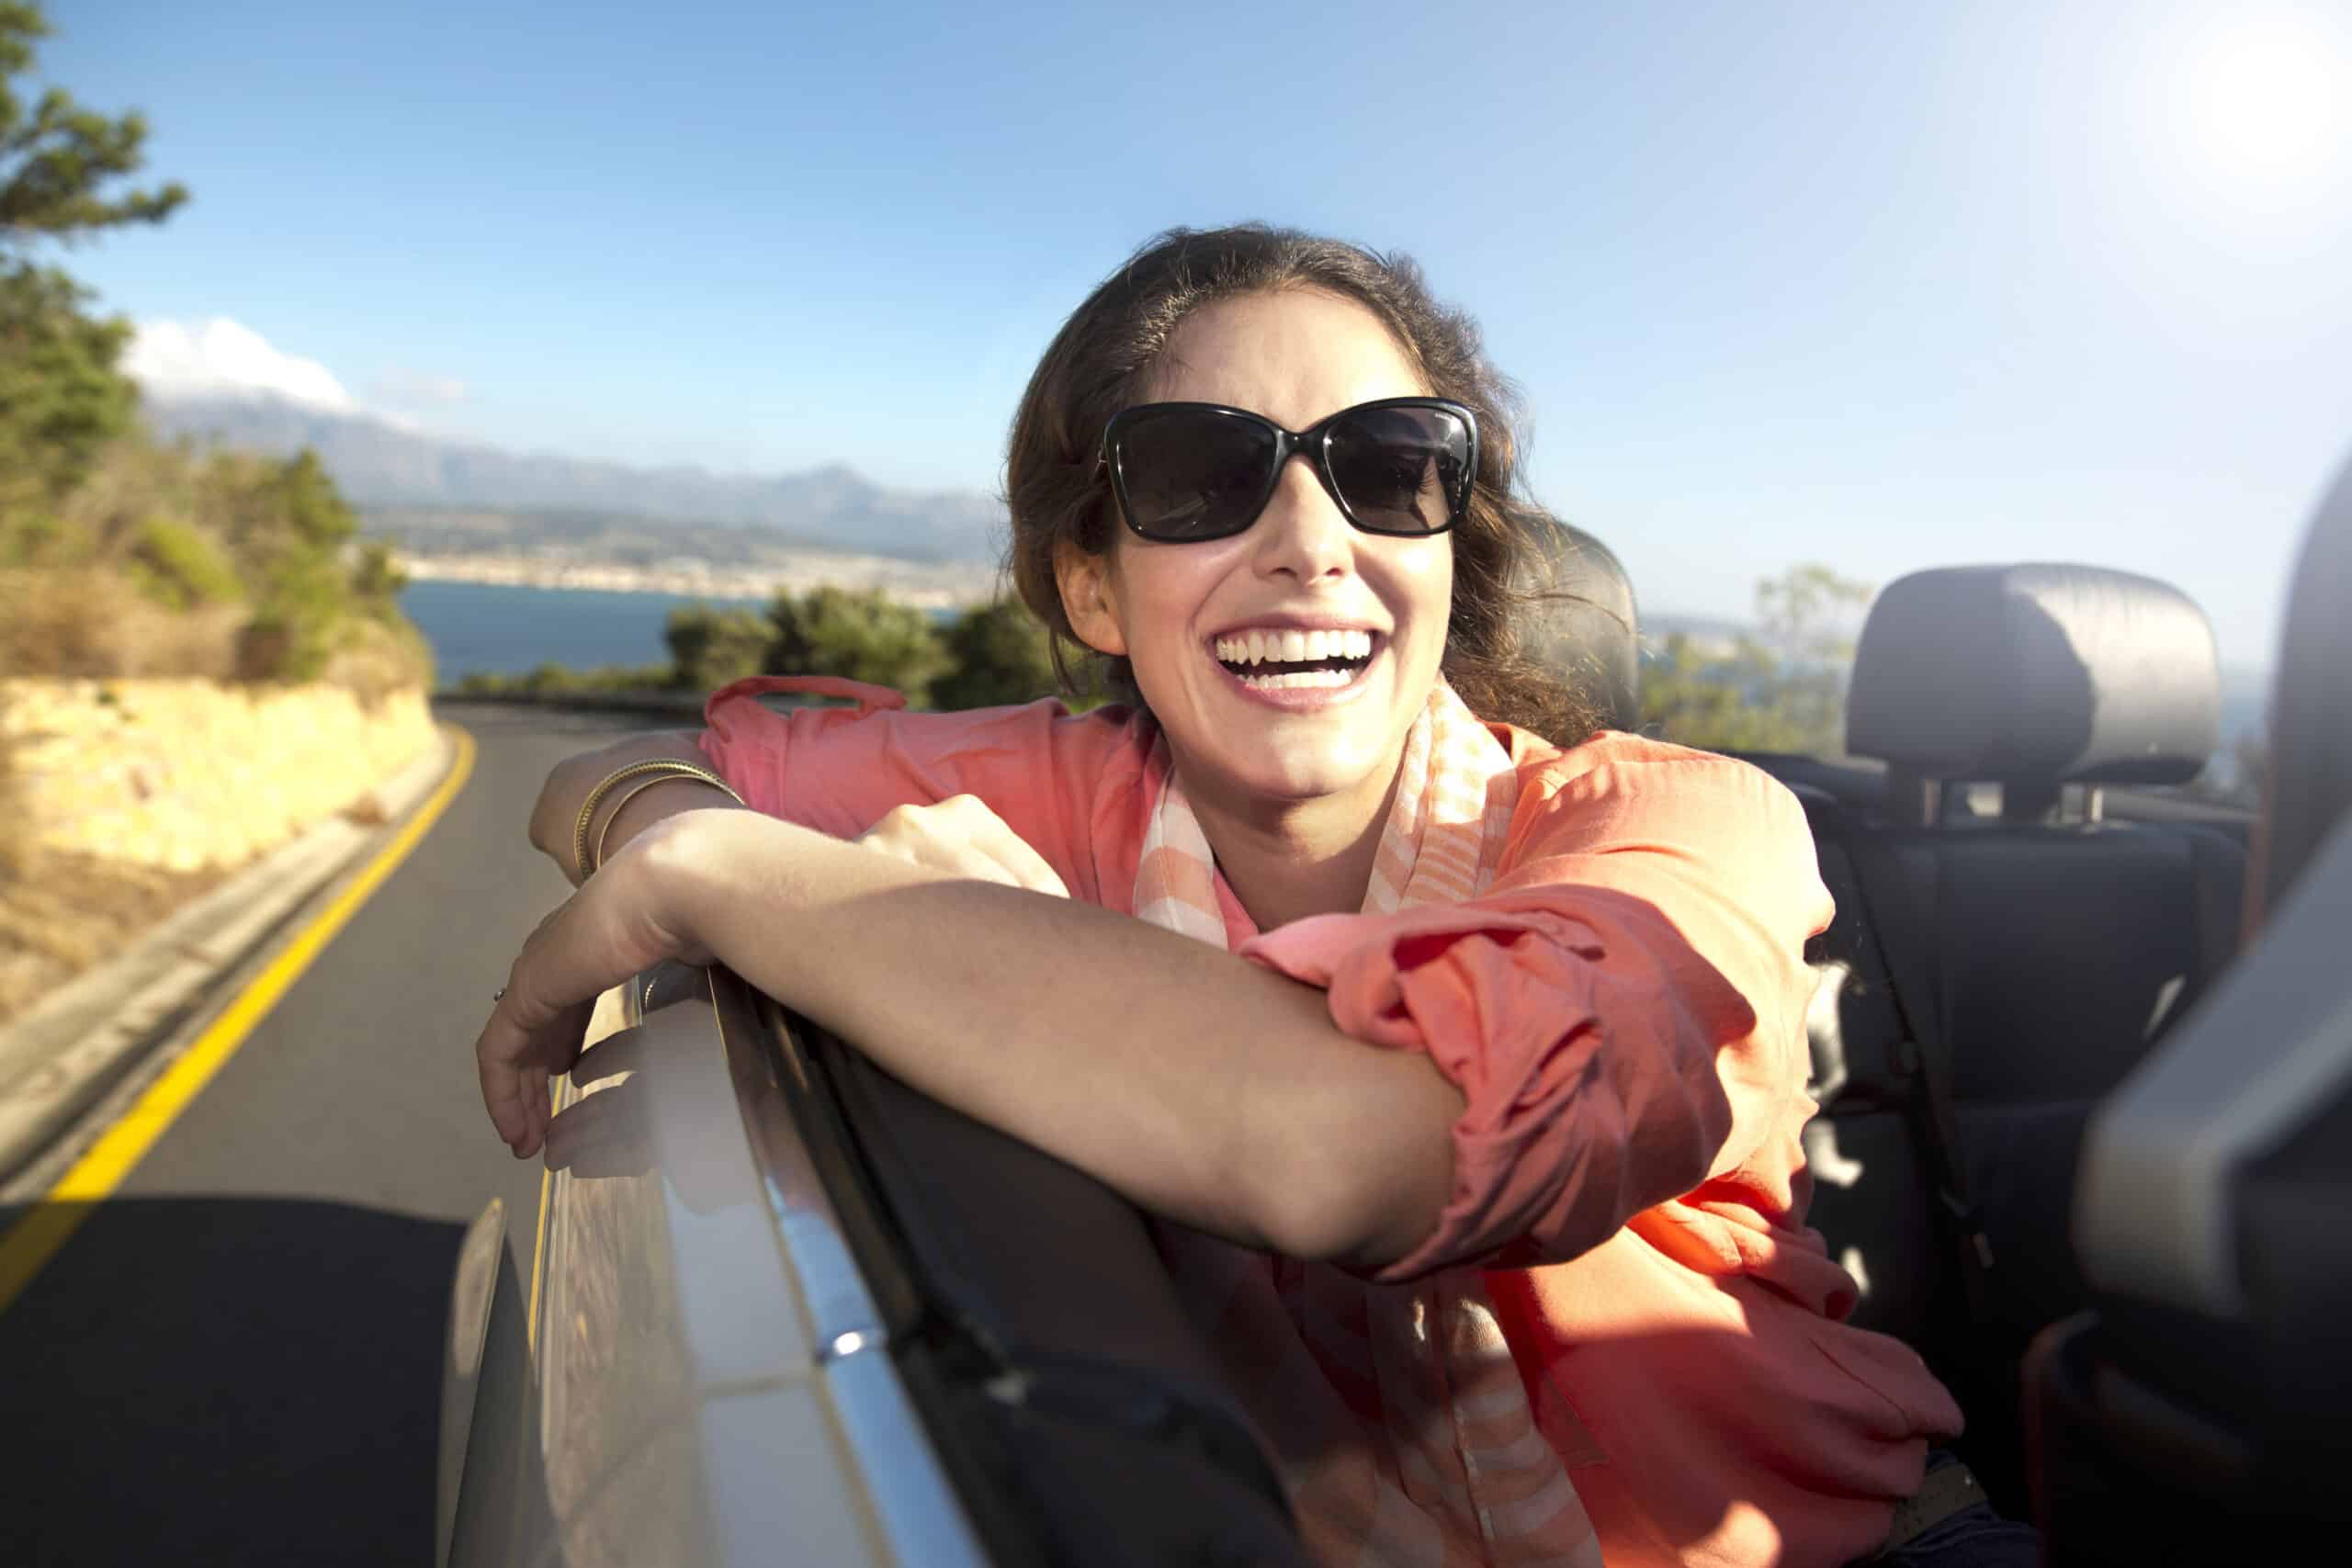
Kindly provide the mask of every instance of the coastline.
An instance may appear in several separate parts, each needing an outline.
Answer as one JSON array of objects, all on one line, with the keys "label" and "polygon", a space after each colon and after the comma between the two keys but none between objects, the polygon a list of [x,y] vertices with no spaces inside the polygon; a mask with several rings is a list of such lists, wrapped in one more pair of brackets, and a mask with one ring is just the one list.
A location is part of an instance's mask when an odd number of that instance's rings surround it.
[{"label": "coastline", "polygon": [[544,589],[658,594],[714,600],[764,601],[781,592],[801,593],[827,585],[854,590],[880,589],[899,602],[928,610],[957,609],[987,602],[996,592],[999,575],[995,566],[966,562],[924,562],[878,556],[792,553],[763,565],[720,566],[695,558],[679,558],[650,567],[600,561],[552,559],[537,555],[423,556],[396,551],[392,562],[412,582],[442,581]]}]

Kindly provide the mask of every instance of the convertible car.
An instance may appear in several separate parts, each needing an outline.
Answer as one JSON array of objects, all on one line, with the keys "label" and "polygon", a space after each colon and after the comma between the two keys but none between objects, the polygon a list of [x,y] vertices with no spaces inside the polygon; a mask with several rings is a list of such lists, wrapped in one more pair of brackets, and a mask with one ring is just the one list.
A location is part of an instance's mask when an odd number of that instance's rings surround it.
[{"label": "convertible car", "polygon": [[[1838,917],[1815,943],[1813,1221],[1864,1289],[1855,1318],[1919,1348],[1968,1410],[1961,1452],[2005,1512],[2041,1523],[2054,1563],[2239,1562],[2342,1537],[2352,1514],[2338,1432],[2352,1390],[2352,471],[2346,471],[2306,538],[2277,671],[2268,796],[2259,817],[2165,792],[2198,773],[2219,739],[2213,638],[2194,603],[2165,583],[2085,566],[2023,565],[1928,570],[1894,582],[1871,607],[1850,682],[1846,764],[1756,756],[1804,802]],[[1300,1563],[1281,1483],[1178,1309],[1143,1218],[1083,1175],[916,1094],[728,973],[668,967],[604,998],[585,1055],[560,1090],[541,1213],[478,1221],[452,1295],[442,1448],[442,1560],[456,1563]],[[1559,660],[1625,727],[1638,716],[1634,600],[1605,547],[1564,540],[1568,609],[1545,630]],[[503,1234],[517,1224],[531,1277],[515,1278]]]}]

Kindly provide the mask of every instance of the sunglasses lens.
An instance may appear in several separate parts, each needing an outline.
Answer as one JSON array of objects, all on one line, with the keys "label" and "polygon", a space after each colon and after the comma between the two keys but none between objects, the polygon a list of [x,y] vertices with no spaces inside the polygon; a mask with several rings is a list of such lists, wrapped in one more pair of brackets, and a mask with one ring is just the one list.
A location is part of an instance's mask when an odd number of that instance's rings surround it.
[{"label": "sunglasses lens", "polygon": [[1366,408],[1340,420],[1329,430],[1329,472],[1361,528],[1382,533],[1411,535],[1442,531],[1454,521],[1455,500],[1466,491],[1473,446],[1469,425],[1458,415],[1438,408]]},{"label": "sunglasses lens", "polygon": [[1133,526],[1148,537],[1173,542],[1215,538],[1240,531],[1253,521],[1266,490],[1275,442],[1271,431],[1253,421],[1194,410],[1173,410],[1133,421],[1119,436],[1120,470]]}]

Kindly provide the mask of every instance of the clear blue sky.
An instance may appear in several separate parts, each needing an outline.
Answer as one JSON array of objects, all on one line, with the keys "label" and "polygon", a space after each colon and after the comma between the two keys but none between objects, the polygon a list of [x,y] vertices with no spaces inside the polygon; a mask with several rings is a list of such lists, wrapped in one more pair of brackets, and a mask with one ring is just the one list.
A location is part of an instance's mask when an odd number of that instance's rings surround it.
[{"label": "clear blue sky", "polygon": [[2231,664],[2265,664],[2301,520],[2352,441],[2352,8],[2335,0],[2172,6],[2147,0],[1952,5],[1282,6],[1200,3],[1135,9],[975,3],[808,6],[55,0],[40,71],[94,107],[149,114],[153,175],[185,180],[195,200],[164,229],[113,235],[66,258],[112,308],[144,322],[233,319],[282,354],[317,361],[358,401],[446,432],[526,448],[762,471],[840,460],[892,485],[994,488],[1004,426],[1031,363],[1063,314],[1133,245],[1164,225],[1265,217],[1407,251],[1485,325],[1489,350],[1530,400],[1535,493],[1617,547],[1649,608],[1743,615],[1754,579],[1810,558],[1875,581],[1951,561],[2073,558],[2154,573],[2205,604]]}]

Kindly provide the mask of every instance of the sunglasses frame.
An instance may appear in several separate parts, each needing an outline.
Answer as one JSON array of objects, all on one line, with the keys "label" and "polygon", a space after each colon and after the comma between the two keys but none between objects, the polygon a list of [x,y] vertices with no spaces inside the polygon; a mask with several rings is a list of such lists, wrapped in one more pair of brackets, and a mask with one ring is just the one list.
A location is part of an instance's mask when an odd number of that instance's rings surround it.
[{"label": "sunglasses frame", "polygon": [[[1203,543],[1237,536],[1253,527],[1270,502],[1292,457],[1306,456],[1323,488],[1352,528],[1381,537],[1430,538],[1453,530],[1465,513],[1476,484],[1480,436],[1475,412],[1461,403],[1444,398],[1415,396],[1375,400],[1338,411],[1302,432],[1292,432],[1261,414],[1227,405],[1202,402],[1170,401],[1138,404],[1121,411],[1105,423],[1098,467],[1108,468],[1122,522],[1141,539],[1159,544]],[[1171,539],[1147,532],[1136,523],[1123,467],[1122,437],[1128,427],[1147,418],[1173,412],[1198,412],[1244,421],[1273,433],[1275,459],[1267,468],[1262,489],[1241,525],[1220,532]],[[1456,492],[1448,495],[1449,511],[1444,524],[1432,529],[1394,530],[1371,527],[1363,522],[1342,494],[1329,467],[1329,434],[1332,425],[1355,414],[1393,408],[1436,410],[1461,419],[1468,435],[1468,453]]]}]

